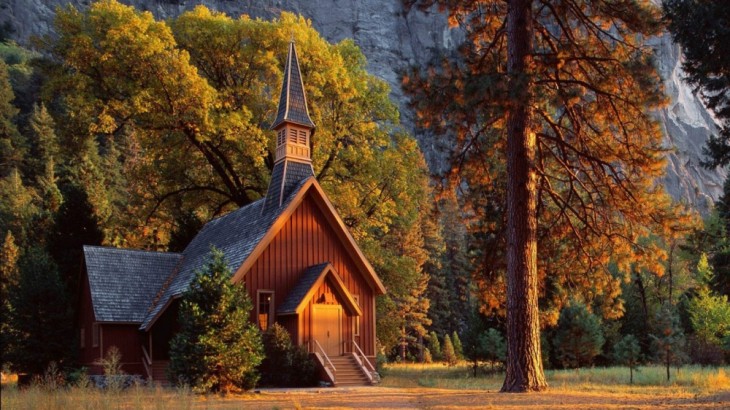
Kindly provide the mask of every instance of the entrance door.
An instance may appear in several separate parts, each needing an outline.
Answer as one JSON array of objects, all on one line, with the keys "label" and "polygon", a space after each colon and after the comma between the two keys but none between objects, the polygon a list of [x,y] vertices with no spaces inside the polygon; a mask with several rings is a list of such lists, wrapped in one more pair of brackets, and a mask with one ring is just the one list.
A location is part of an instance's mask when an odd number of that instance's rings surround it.
[{"label": "entrance door", "polygon": [[312,319],[313,325],[312,336],[322,347],[328,356],[339,356],[341,353],[341,316],[342,308],[338,305],[332,305],[314,304]]}]

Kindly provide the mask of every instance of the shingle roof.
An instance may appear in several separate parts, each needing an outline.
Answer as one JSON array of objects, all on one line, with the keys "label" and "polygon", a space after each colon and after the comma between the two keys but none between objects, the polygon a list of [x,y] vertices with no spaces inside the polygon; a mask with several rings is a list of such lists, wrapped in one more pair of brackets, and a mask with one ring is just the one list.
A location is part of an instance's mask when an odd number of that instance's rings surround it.
[{"label": "shingle roof", "polygon": [[223,251],[230,270],[235,273],[262,239],[283,211],[308,179],[303,179],[297,183],[280,207],[274,207],[263,213],[264,199],[259,200],[224,216],[213,220],[206,224],[184,251],[182,264],[179,270],[174,276],[166,288],[161,290],[159,297],[154,306],[148,312],[140,328],[147,329],[170,300],[183,294],[188,288],[197,270],[204,266],[212,245]]},{"label": "shingle roof", "polygon": [[308,293],[312,287],[317,281],[329,263],[324,263],[311,266],[304,270],[295,286],[294,286],[278,309],[277,313],[282,314],[295,313],[296,309],[300,304],[302,300]]},{"label": "shingle roof", "polygon": [[304,270],[295,286],[289,293],[282,304],[278,307],[277,314],[282,315],[299,314],[316,290],[315,288],[319,286],[326,278],[330,278],[330,282],[342,305],[349,314],[358,316],[362,314],[361,310],[331,263],[328,262],[308,267]]},{"label": "shingle roof", "polygon": [[275,164],[265,200],[264,208],[263,212],[270,212],[272,208],[279,207],[281,202],[288,197],[295,188],[299,182],[314,176],[314,174],[311,163],[304,163],[291,160],[285,160]]},{"label": "shingle roof", "polygon": [[314,128],[315,126],[309,115],[304,87],[295,46],[293,40],[290,45],[284,72],[284,78],[278,107],[277,116],[271,128],[275,129],[284,122],[287,121]]},{"label": "shingle roof", "polygon": [[182,259],[182,254],[143,251],[94,246],[84,246],[83,250],[91,293],[92,303],[96,320],[103,322],[116,322],[141,323],[147,314],[151,302],[166,279]]}]

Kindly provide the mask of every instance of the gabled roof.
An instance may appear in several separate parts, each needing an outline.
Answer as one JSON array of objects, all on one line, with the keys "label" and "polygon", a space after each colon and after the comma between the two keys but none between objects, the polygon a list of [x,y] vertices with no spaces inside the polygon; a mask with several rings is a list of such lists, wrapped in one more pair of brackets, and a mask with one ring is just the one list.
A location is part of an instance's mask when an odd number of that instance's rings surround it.
[{"label": "gabled roof", "polygon": [[144,331],[148,329],[174,298],[181,296],[188,288],[194,277],[196,271],[203,267],[206,262],[212,246],[214,246],[223,252],[228,265],[232,272],[236,272],[270,229],[279,218],[289,203],[303,186],[307,180],[302,180],[292,187],[292,192],[284,201],[281,207],[272,208],[262,213],[262,208],[265,204],[265,200],[261,199],[226,215],[208,222],[184,250],[182,264],[178,272],[173,272],[168,285],[159,291],[156,301],[147,314],[141,327]]},{"label": "gabled roof", "polygon": [[150,303],[166,279],[182,259],[182,254],[176,253],[166,253],[93,246],[84,246],[83,250],[90,289],[95,320],[101,322],[141,323],[147,314]]},{"label": "gabled roof", "polygon": [[277,311],[278,315],[300,314],[314,294],[324,281],[329,278],[332,286],[339,297],[345,309],[353,316],[361,316],[362,312],[333,266],[329,262],[312,266],[304,270],[297,283],[289,293],[286,298]]},{"label": "gabled roof", "polygon": [[247,258],[234,274],[233,281],[237,282],[243,280],[245,273],[249,270],[304,199],[307,194],[311,194],[314,200],[343,245],[349,254],[365,280],[373,290],[376,295],[384,294],[387,290],[362,252],[332,204],[315,178],[311,177],[304,181],[300,182],[301,186],[296,189],[290,196],[286,205],[281,207],[277,219],[271,224],[270,228],[250,252]]},{"label": "gabled roof", "polygon": [[284,76],[277,114],[277,116],[271,128],[275,129],[285,122],[291,122],[312,128],[316,127],[309,116],[307,102],[297,55],[295,46],[293,40],[290,44],[284,72]]}]

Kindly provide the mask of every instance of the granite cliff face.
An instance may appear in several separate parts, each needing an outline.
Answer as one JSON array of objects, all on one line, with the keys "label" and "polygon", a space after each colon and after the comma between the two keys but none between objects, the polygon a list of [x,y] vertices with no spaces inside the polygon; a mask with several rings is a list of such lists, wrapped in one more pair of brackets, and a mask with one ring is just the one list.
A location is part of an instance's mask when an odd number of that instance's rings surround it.
[{"label": "granite cliff face", "polygon": [[[142,10],[148,10],[160,19],[175,16],[200,4],[233,16],[248,14],[254,17],[274,18],[283,10],[298,13],[310,19],[323,36],[332,42],[353,37],[369,60],[369,72],[391,83],[393,97],[400,103],[403,125],[413,130],[413,113],[407,108],[407,101],[400,87],[400,72],[413,65],[425,65],[435,57],[452,53],[463,37],[459,32],[448,28],[445,16],[434,10],[425,12],[414,9],[406,10],[400,0],[274,0],[121,0]],[[664,127],[666,144],[669,149],[667,173],[664,182],[672,196],[691,204],[704,213],[721,194],[726,170],[707,170],[701,167],[702,147],[715,125],[711,116],[692,92],[681,80],[679,47],[672,43],[668,34],[654,40],[658,58],[658,68],[665,82],[666,90],[671,99],[669,105],[657,113]],[[13,37],[23,45],[31,35],[47,34],[51,30],[55,7],[71,4],[78,8],[88,7],[92,0],[0,0],[0,24],[9,21],[14,30]],[[416,133],[430,165],[435,170],[444,165],[438,154],[437,143],[429,136]]]}]

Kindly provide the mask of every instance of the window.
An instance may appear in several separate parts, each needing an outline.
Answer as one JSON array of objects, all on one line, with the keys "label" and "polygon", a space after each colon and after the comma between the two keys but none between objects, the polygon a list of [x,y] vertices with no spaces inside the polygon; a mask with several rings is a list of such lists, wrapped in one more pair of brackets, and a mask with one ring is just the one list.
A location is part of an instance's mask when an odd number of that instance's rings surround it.
[{"label": "window", "polygon": [[297,130],[292,128],[293,129],[289,129],[289,142],[292,143],[296,143],[297,141]]},{"label": "window", "polygon": [[262,331],[266,331],[271,324],[273,324],[274,314],[274,291],[258,291],[257,315],[259,327],[260,327]]},{"label": "window", "polygon": [[[354,318],[354,336],[359,336],[360,334],[360,317],[359,315]],[[359,299],[359,295],[353,295],[353,298],[356,304],[360,307]]]},{"label": "window", "polygon": [[298,135],[298,144],[302,145],[306,145],[307,144],[306,140],[307,136],[307,132],[303,130],[299,130]]},{"label": "window", "polygon": [[285,137],[286,131],[283,129],[279,131],[277,137],[277,146],[283,145],[285,142]]},{"label": "window", "polygon": [[85,348],[85,329],[82,327],[81,326],[80,333],[80,348]]},{"label": "window", "polygon": [[97,323],[93,323],[95,324],[92,324],[92,347],[98,347],[99,345],[99,326]]}]

